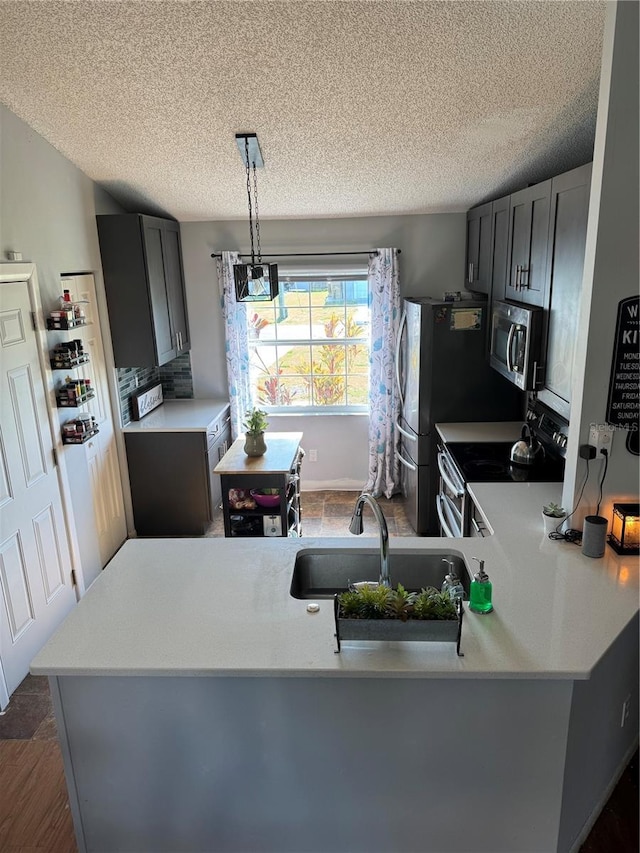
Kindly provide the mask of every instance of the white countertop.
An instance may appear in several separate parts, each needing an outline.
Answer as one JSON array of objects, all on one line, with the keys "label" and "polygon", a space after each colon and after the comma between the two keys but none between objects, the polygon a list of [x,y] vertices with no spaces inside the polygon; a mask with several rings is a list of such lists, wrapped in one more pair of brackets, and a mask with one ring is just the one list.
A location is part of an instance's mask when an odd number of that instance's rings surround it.
[{"label": "white countertop", "polygon": [[355,537],[340,539],[219,539],[129,539],[31,665],[33,674],[88,675],[247,675],[434,677],[587,678],[592,668],[638,610],[638,558],[619,557],[608,546],[603,559],[584,558],[577,546],[544,538],[541,504],[560,495],[560,484],[510,483],[473,486],[473,490],[496,534],[484,539],[436,539],[407,537],[391,539],[391,579],[394,551],[434,549],[462,553],[470,569],[477,570],[472,557],[482,558],[493,585],[494,613],[483,617],[469,612],[466,604],[462,633],[462,657],[457,657],[454,643],[343,643],[341,654],[335,654],[332,600],[321,601],[319,613],[308,614],[305,601],[291,598],[289,590],[296,553],[304,549],[378,548],[378,539]]},{"label": "white countertop", "polygon": [[514,442],[519,439],[524,421],[515,422],[458,423],[436,424],[436,429],[445,442]]},{"label": "white countertop", "polygon": [[197,431],[206,431],[208,427],[220,417],[229,406],[229,401],[222,399],[187,399],[183,400],[168,400],[139,421],[133,421],[123,428],[123,433],[150,432]]}]

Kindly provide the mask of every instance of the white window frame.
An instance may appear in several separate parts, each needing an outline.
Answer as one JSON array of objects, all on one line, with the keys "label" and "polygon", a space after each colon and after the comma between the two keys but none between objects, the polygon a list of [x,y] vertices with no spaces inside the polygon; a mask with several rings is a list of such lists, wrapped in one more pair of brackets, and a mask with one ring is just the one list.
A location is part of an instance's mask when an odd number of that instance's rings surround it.
[{"label": "white window frame", "polygon": [[[251,386],[254,403],[269,414],[278,415],[322,415],[369,414],[369,404],[311,405],[268,405],[259,400],[252,379]],[[285,284],[296,282],[302,283],[324,281],[367,281],[367,270],[362,268],[341,273],[316,268],[302,273],[279,273],[281,292]],[[277,338],[272,341],[258,340],[259,348],[285,346],[309,346],[313,357],[313,348],[331,344],[338,346],[365,345],[370,358],[370,331],[364,336],[353,338]],[[340,310],[351,307],[346,300],[335,305]],[[309,299],[308,310],[311,311],[311,290],[309,290]],[[251,312],[251,304],[247,303],[247,318]],[[248,344],[250,350],[255,344],[249,339]],[[345,380],[348,384],[349,374],[344,373]],[[277,368],[278,362],[277,358],[273,363]],[[370,298],[366,306],[370,309]]]}]

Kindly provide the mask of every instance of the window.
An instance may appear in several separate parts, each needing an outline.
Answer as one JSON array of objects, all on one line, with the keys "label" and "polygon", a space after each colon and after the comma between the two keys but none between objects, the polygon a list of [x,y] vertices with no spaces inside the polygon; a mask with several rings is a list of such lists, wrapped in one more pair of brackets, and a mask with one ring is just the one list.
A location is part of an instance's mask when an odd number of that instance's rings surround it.
[{"label": "window", "polygon": [[247,304],[248,339],[250,352],[250,378],[253,400],[268,411],[307,412],[313,411],[351,412],[368,411],[369,345],[369,325],[368,286],[366,274],[352,275],[349,279],[337,279],[333,276],[281,280],[281,294],[270,303]]}]

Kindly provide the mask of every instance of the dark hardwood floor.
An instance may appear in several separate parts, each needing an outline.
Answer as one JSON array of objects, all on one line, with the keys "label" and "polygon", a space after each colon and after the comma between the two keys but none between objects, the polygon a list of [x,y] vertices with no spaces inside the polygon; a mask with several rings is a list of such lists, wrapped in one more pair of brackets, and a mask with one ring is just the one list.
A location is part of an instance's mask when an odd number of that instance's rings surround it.
[{"label": "dark hardwood floor", "polygon": [[[46,678],[28,675],[16,690],[5,714],[0,716],[0,853],[77,853],[55,722]],[[579,853],[639,853],[638,814],[639,810],[638,755],[637,750]],[[317,492],[302,494],[303,535],[349,535],[348,526],[357,492]],[[397,500],[381,501],[388,524],[390,536],[412,535],[412,531]],[[377,535],[377,529],[369,511],[365,510],[365,535]],[[221,535],[221,522],[217,520],[209,535]],[[130,853],[157,853],[143,850]]]}]

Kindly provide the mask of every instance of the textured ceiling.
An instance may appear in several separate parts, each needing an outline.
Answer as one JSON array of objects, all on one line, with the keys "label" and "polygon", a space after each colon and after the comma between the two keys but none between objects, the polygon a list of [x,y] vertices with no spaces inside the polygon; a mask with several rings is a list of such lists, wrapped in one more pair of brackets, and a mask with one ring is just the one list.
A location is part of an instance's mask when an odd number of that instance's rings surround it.
[{"label": "textured ceiling", "polygon": [[579,2],[284,2],[6,2],[0,2],[0,100],[127,207],[163,211],[183,221],[245,218],[244,168],[233,137],[236,132],[257,132],[266,166],[258,175],[261,218],[302,218],[455,211],[589,160],[593,146],[605,2]]}]

